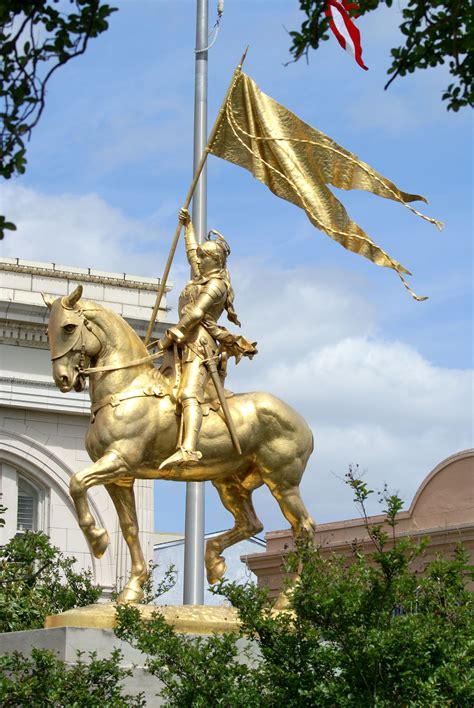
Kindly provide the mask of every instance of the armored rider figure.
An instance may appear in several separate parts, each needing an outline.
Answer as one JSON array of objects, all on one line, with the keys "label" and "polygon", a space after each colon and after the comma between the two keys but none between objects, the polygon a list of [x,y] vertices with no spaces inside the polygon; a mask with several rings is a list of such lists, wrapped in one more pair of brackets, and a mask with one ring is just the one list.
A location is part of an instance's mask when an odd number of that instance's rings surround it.
[{"label": "armored rider figure", "polygon": [[[160,465],[160,469],[167,469],[180,465],[196,464],[203,455],[197,449],[203,416],[201,408],[208,379],[207,361],[210,357],[217,358],[221,354],[235,357],[237,363],[243,355],[252,358],[257,351],[254,344],[247,341],[244,337],[231,334],[226,328],[218,325],[217,321],[225,309],[229,320],[240,327],[233,304],[234,294],[226,264],[230,249],[224,238],[217,231],[211,231],[203,245],[197,242],[189,213],[186,209],[182,209],[178,217],[185,228],[185,245],[187,257],[191,268],[191,279],[181,293],[178,306],[179,318],[177,325],[169,328],[159,342],[159,347],[165,349],[175,345],[180,371],[180,377],[177,395],[177,403],[182,415],[182,429],[177,451]],[[212,234],[216,235],[217,239],[211,239]]]}]

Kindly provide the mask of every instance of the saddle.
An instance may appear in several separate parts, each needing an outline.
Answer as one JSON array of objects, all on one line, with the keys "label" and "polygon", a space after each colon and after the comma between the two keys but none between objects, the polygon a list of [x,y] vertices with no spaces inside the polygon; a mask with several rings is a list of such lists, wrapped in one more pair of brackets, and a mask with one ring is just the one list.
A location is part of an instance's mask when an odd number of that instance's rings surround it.
[{"label": "saddle", "polygon": [[[171,349],[167,349],[164,353],[160,368],[155,370],[165,379],[165,386],[161,379],[155,384],[150,384],[142,388],[130,389],[116,394],[112,394],[100,400],[91,406],[91,414],[90,421],[94,424],[96,413],[101,409],[108,405],[116,407],[126,400],[142,397],[162,397],[169,396],[176,407],[176,414],[180,417],[181,411],[177,399],[177,393],[179,382],[176,353]],[[205,388],[204,395],[200,403],[203,416],[209,415],[210,410],[216,411],[222,416],[221,408],[216,389],[210,377]],[[228,355],[224,351],[220,356],[220,364],[218,371],[223,384],[225,380]],[[223,387],[225,398],[232,398],[235,394]]]}]

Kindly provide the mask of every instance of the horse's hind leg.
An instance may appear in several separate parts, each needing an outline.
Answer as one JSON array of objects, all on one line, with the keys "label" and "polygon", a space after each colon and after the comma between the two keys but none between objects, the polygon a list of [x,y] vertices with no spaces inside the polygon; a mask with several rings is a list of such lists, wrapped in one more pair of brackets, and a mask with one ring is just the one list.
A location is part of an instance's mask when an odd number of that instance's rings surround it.
[{"label": "horse's hind leg", "polygon": [[274,473],[267,474],[263,473],[262,478],[264,482],[269,488],[272,494],[277,501],[284,516],[291,526],[295,538],[307,535],[312,538],[316,528],[315,522],[308,512],[300,495],[299,484],[302,474],[299,469],[301,465],[296,459],[289,469],[285,469],[285,474],[283,479],[277,478]]},{"label": "horse's hind leg", "polygon": [[206,546],[205,559],[208,583],[213,584],[224,576],[226,568],[225,559],[220,555],[224,549],[263,530],[263,525],[256,515],[251,498],[253,489],[246,489],[238,477],[231,477],[221,480],[214,480],[213,484],[217,490],[221,500],[225,507],[234,517],[235,523],[232,529],[208,540]]},{"label": "horse's hind leg", "polygon": [[127,583],[119,595],[118,602],[137,602],[143,598],[142,582],[147,578],[147,568],[138,535],[139,531],[133,486],[133,480],[123,480],[123,481],[106,485],[107,490],[113,502],[118,514],[121,530],[127,544],[130,553],[132,566],[130,576]]},{"label": "horse's hind leg", "polygon": [[[283,514],[292,527],[293,535],[295,539],[306,538],[312,542],[316,527],[315,522],[309,514],[301,498],[298,484],[290,483],[296,479],[290,475],[288,482],[277,482],[262,475],[265,482],[278,503]],[[286,590],[282,590],[279,595],[275,604],[275,608],[282,609],[286,608],[290,602]],[[299,571],[293,574],[293,582],[297,581],[301,572]]]}]

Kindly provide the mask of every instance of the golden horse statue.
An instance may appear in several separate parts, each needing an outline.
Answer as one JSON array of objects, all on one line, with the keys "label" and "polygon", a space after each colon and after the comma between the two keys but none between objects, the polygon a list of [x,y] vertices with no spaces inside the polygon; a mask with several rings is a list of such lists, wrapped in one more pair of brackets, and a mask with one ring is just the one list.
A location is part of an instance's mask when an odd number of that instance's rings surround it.
[{"label": "golden horse statue", "polygon": [[211,481],[219,493],[220,499],[235,521],[233,528],[207,541],[205,559],[208,583],[216,583],[225,573],[224,549],[263,530],[263,526],[256,515],[251,498],[254,489],[266,484],[277,501],[294,534],[313,533],[315,526],[300,496],[299,485],[313,446],[313,436],[305,420],[289,406],[270,394],[259,392],[237,394],[230,397],[228,403],[241,447],[241,455],[235,451],[226,425],[219,411],[210,410],[204,419],[199,446],[203,456],[199,463],[159,471],[160,464],[175,450],[179,432],[179,420],[172,394],[173,381],[154,366],[143,342],[122,317],[97,303],[81,299],[82,286],[78,286],[70,295],[55,299],[47,295],[42,295],[50,310],[48,329],[54,380],[61,391],[83,390],[86,376],[90,376],[91,420],[86,436],[85,445],[93,464],[72,476],[69,491],[76,507],[78,520],[95,557],[101,558],[109,542],[107,529],[97,527],[87,500],[87,490],[94,485],[104,484],[117,510],[121,528],[131,556],[131,574],[119,597],[121,602],[137,602],[143,597],[142,584],[147,574],[147,566],[139,543],[137,518],[133,486],[135,479],[165,479],[181,481]]}]

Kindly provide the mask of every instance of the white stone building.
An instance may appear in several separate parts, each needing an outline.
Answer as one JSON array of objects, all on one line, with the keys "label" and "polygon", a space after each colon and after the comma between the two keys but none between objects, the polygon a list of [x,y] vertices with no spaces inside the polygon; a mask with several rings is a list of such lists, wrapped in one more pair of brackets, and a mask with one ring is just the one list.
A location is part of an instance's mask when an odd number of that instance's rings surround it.
[{"label": "white stone building", "polygon": [[[145,334],[159,282],[155,279],[7,258],[2,258],[0,264],[0,501],[7,508],[5,528],[0,528],[0,545],[24,529],[42,530],[65,552],[76,557],[81,567],[92,568],[96,581],[102,585],[106,594],[127,573],[128,553],[118,525],[117,515],[107,492],[100,486],[89,490],[91,506],[99,525],[108,528],[111,542],[103,558],[99,562],[93,557],[78,525],[68,488],[71,475],[87,466],[89,459],[84,447],[84,438],[89,419],[89,398],[87,392],[62,394],[53,383],[49,351],[45,332],[48,313],[40,292],[61,296],[70,293],[80,282],[84,288],[84,297],[101,303],[120,313],[141,336]],[[154,522],[153,503],[153,481],[136,481],[135,488],[143,548],[147,558],[152,559]],[[156,338],[162,334],[166,317],[166,302],[163,302],[155,332]]]}]

